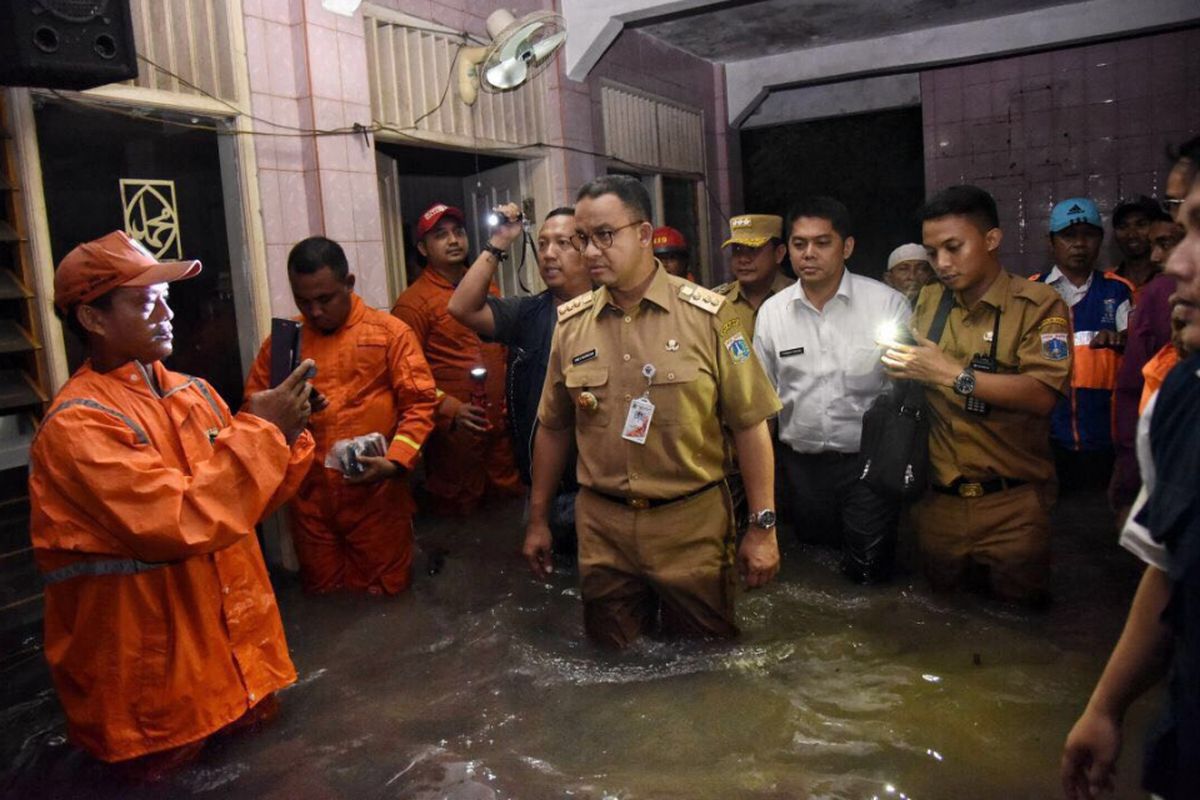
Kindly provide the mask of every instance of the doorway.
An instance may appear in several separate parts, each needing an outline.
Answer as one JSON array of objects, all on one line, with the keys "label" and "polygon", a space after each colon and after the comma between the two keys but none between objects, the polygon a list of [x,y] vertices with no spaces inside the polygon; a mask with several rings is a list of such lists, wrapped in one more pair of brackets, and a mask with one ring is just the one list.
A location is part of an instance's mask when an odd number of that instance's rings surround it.
[{"label": "doorway", "polygon": [[[215,120],[191,117],[180,119],[163,114],[140,114],[130,109],[105,109],[38,96],[34,108],[52,257],[55,265],[78,244],[120,229],[142,242],[160,260],[199,259],[204,265],[198,277],[172,284],[170,304],[174,314],[174,353],[166,361],[168,368],[207,379],[233,408],[239,406],[243,391],[243,376],[218,134]],[[73,372],[84,360],[83,344],[63,326],[69,367]]]},{"label": "doorway", "polygon": [[854,226],[855,250],[848,264],[853,272],[875,278],[882,277],[891,249],[908,242],[920,242],[920,227],[915,215],[925,196],[922,116],[920,106],[746,130],[741,136],[746,213],[770,213],[785,216],[790,205],[805,195],[829,195],[842,201],[850,211]]},{"label": "doorway", "polygon": [[[424,263],[411,236],[417,217],[426,209],[437,203],[458,207],[464,212],[469,243],[468,263],[472,263],[489,234],[487,216],[495,206],[511,202],[521,206],[529,225],[535,228],[540,223],[528,186],[525,161],[480,153],[413,146],[377,141],[376,150],[384,232],[388,254],[391,287],[393,298],[419,276]],[[515,242],[508,259],[497,272],[497,283],[503,296],[538,293],[543,289],[537,267],[536,250]]]}]

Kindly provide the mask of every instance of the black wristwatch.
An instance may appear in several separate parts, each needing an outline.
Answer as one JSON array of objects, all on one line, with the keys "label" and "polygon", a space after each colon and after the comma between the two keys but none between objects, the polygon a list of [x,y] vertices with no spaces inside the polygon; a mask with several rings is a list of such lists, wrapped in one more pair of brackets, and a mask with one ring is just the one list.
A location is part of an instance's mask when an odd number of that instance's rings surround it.
[{"label": "black wristwatch", "polygon": [[489,242],[484,245],[483,250],[491,254],[496,258],[498,262],[502,263],[506,261],[509,255],[507,251],[494,246]]},{"label": "black wristwatch", "polygon": [[964,397],[969,397],[974,394],[976,386],[976,379],[974,369],[968,365],[955,379],[953,386],[954,393]]},{"label": "black wristwatch", "polygon": [[775,511],[771,509],[766,509],[748,514],[748,521],[750,525],[766,530],[770,530],[775,527],[777,519]]}]

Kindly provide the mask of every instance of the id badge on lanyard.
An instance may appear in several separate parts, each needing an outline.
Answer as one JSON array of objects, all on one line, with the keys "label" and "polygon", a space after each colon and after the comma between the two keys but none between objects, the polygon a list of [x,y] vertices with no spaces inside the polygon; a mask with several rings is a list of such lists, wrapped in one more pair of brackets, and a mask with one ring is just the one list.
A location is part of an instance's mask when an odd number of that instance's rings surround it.
[{"label": "id badge on lanyard", "polygon": [[653,364],[646,363],[641,370],[647,381],[647,387],[644,393],[631,401],[623,429],[622,438],[638,444],[645,444],[647,438],[655,408],[649,397],[649,393],[656,370]]}]

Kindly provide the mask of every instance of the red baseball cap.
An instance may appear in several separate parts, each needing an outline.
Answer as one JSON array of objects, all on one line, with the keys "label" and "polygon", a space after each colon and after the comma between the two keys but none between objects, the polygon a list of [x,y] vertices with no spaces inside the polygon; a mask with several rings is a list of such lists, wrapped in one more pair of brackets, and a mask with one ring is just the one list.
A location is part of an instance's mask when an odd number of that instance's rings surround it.
[{"label": "red baseball cap", "polygon": [[76,305],[90,302],[116,288],[123,286],[145,286],[191,278],[201,271],[201,263],[195,260],[160,262],[139,242],[118,230],[92,241],[81,244],[68,253],[60,263],[55,274],[54,304],[64,313]]},{"label": "red baseball cap", "polygon": [[654,229],[652,236],[652,245],[654,254],[687,253],[689,249],[685,238],[681,232],[674,228],[666,226]]},{"label": "red baseball cap", "polygon": [[435,227],[443,217],[450,216],[455,219],[461,224],[465,222],[465,216],[459,208],[438,203],[429,208],[418,218],[415,228],[415,238],[418,242]]}]

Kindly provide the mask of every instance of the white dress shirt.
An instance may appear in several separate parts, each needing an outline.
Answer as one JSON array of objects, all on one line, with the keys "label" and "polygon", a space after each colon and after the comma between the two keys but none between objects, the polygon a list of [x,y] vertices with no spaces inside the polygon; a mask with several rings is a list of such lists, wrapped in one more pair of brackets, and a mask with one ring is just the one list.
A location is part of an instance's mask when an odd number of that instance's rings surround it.
[{"label": "white dress shirt", "polygon": [[[1046,277],[1046,283],[1056,289],[1068,306],[1073,307],[1084,298],[1092,286],[1095,275],[1094,269],[1083,285],[1077,286],[1055,265]],[[1116,310],[1115,316],[1116,330],[1123,333],[1128,328],[1128,319],[1132,304],[1128,301],[1123,301]],[[1075,344],[1080,345],[1087,345],[1087,341],[1079,341],[1077,336]]]},{"label": "white dress shirt", "polygon": [[764,301],[755,324],[754,349],[783,404],[779,417],[779,439],[801,454],[828,451],[852,453],[860,450],[863,414],[889,384],[880,359],[883,349],[876,343],[882,324],[907,326],[912,311],[904,296],[881,282],[845,271],[835,296],[819,311],[808,301],[800,281]]}]

